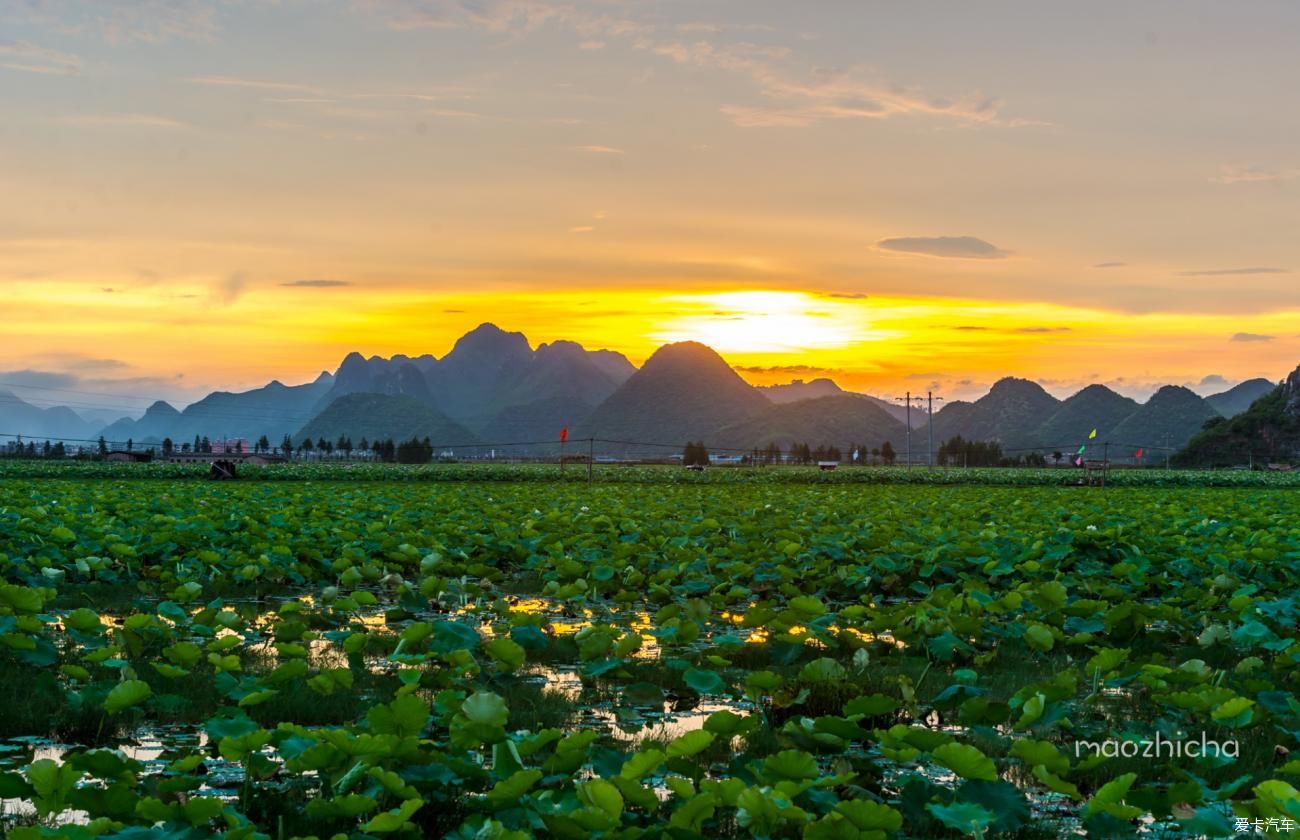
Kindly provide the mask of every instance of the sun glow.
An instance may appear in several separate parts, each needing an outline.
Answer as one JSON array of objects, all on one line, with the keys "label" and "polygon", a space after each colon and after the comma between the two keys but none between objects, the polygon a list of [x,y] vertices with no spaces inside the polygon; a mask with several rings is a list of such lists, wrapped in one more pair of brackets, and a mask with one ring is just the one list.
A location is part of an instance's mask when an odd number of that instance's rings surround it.
[{"label": "sun glow", "polygon": [[668,301],[679,306],[682,312],[666,321],[651,337],[660,342],[699,341],[723,353],[778,353],[841,349],[859,342],[879,340],[888,336],[885,332],[872,329],[866,309],[860,302],[840,301],[793,291],[736,291],[711,294],[672,296]]}]

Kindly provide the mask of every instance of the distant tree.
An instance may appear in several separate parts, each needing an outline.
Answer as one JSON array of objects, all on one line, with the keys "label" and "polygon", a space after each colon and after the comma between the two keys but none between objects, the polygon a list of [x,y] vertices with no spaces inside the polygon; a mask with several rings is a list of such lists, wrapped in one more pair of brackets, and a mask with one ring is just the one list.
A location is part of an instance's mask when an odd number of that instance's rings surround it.
[{"label": "distant tree", "polygon": [[782,456],[782,452],[779,446],[776,442],[769,442],[766,448],[764,455],[765,461],[770,464],[776,464],[781,462]]},{"label": "distant tree", "polygon": [[937,454],[937,459],[941,465],[953,464],[962,466],[979,467],[997,466],[1006,461],[1008,465],[1026,463],[1024,458],[1004,459],[1000,444],[995,442],[973,441],[967,440],[958,435],[940,444]]},{"label": "distant tree", "polygon": [[134,446],[132,438],[128,438],[126,445],[126,450],[129,452],[133,451]]},{"label": "distant tree", "polygon": [[98,451],[100,456],[106,456],[108,452],[107,444],[105,438],[101,435],[98,439]]},{"label": "distant tree", "polygon": [[687,466],[697,465],[706,466],[709,464],[709,454],[705,445],[703,442],[688,442],[685,447],[683,453],[683,464]]},{"label": "distant tree", "polygon": [[66,457],[66,448],[64,442],[56,442],[53,447],[51,454],[53,458],[62,459]]},{"label": "distant tree", "polygon": [[263,453],[269,453],[271,448],[269,440],[267,436],[264,433],[257,442],[258,449]]},{"label": "distant tree", "polygon": [[50,457],[52,446],[50,440],[44,440],[42,447],[42,456],[46,458]]},{"label": "distant tree", "polygon": [[169,457],[173,454],[174,448],[174,444],[170,437],[165,437],[162,443],[162,453],[164,457]]},{"label": "distant tree", "polygon": [[200,453],[204,451],[203,448],[203,444],[198,434],[196,434],[193,443],[193,447],[192,451],[196,453]]},{"label": "distant tree", "polygon": [[363,452],[370,450],[370,445],[367,439],[363,437],[360,442],[358,449]]},{"label": "distant tree", "polygon": [[181,453],[188,453],[192,451],[190,443],[187,442],[182,444],[181,449]]},{"label": "distant tree", "polygon": [[279,446],[280,454],[286,458],[291,457],[294,451],[294,446],[291,438],[289,434],[285,434]]},{"label": "distant tree", "polygon": [[406,464],[416,464],[429,463],[432,459],[433,447],[427,438],[423,441],[413,438],[396,446],[396,462]]},{"label": "distant tree", "polygon": [[213,450],[212,445],[208,437],[204,436],[201,440],[200,444],[202,453],[211,454]]},{"label": "distant tree", "polygon": [[879,455],[886,465],[894,465],[897,456],[891,442],[886,441],[880,446]]},{"label": "distant tree", "polygon": [[310,437],[305,437],[299,445],[298,449],[299,453],[305,453],[309,456],[313,449],[313,443]]},{"label": "distant tree", "polygon": [[1060,462],[1064,459],[1064,455],[1061,451],[1057,450],[1052,453],[1051,457],[1055,465],[1059,466]]}]

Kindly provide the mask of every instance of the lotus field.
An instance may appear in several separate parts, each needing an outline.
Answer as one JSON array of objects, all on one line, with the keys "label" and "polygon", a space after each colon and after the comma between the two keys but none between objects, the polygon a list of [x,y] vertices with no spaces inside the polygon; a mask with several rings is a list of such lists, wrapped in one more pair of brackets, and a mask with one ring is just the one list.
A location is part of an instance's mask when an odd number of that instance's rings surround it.
[{"label": "lotus field", "polygon": [[1300,733],[1300,495],[1271,486],[1022,487],[775,480],[680,480],[666,481],[383,481],[299,480],[210,483],[184,478],[0,479],[0,834],[13,838],[99,837],[812,838],[1288,835],[1300,822],[1300,760],[1290,757]]}]

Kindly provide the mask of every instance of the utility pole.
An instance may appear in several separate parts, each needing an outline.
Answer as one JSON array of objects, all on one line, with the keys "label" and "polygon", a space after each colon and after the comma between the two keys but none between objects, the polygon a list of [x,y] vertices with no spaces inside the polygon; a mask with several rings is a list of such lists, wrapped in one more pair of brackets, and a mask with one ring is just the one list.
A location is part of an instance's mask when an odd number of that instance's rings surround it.
[{"label": "utility pole", "polygon": [[910,390],[905,395],[906,415],[906,449],[907,467],[910,471],[912,464],[911,441],[911,435],[912,429],[910,421],[910,411],[911,403]]},{"label": "utility pole", "polygon": [[[934,398],[932,392],[927,391],[928,409],[928,450],[929,454],[928,458],[929,466],[932,470],[934,466],[933,427],[933,416],[934,418],[933,404]],[[944,398],[939,396],[937,399],[942,402]]]},{"label": "utility pole", "polygon": [[[895,401],[901,401],[905,402],[906,410],[906,424],[907,428],[906,449],[907,467],[909,470],[912,466],[912,428],[910,420],[910,411],[913,400],[909,390],[903,398],[895,397]],[[915,399],[919,405],[922,399],[919,394]],[[931,429],[931,449],[932,447],[932,427]]]}]

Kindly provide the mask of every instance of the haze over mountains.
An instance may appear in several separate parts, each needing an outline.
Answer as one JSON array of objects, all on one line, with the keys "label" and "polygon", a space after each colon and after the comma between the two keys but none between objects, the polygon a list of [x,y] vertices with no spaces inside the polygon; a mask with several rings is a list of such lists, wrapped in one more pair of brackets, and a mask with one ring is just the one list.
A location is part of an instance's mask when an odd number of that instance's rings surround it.
[{"label": "haze over mountains", "polygon": [[[139,419],[123,418],[105,427],[67,407],[42,409],[0,392],[0,433],[20,432],[29,437],[96,438],[147,445],[169,437],[178,445],[198,436],[271,440],[348,436],[354,439],[429,437],[435,444],[491,444],[556,441],[561,428],[568,427],[570,439],[596,438],[673,446],[700,439],[711,446],[743,449],[796,443],[876,446],[888,440],[899,450],[907,435],[904,407],[872,396],[844,391],[828,378],[759,388],[746,383],[714,350],[692,341],[662,346],[638,369],[620,354],[561,340],[532,347],[523,334],[484,324],[462,337],[441,360],[431,355],[384,358],[349,354],[334,373],[323,372],[311,383],[289,386],[276,381],[243,393],[215,392],[182,410],[157,401]],[[1266,379],[1250,380],[1206,399],[1181,386],[1167,385],[1142,404],[1100,385],[1091,385],[1062,401],[1029,379],[1003,378],[978,400],[949,402],[933,416],[935,443],[954,436],[1000,442],[1006,451],[1075,447],[1095,428],[1100,441],[1147,447],[1183,445],[1212,419],[1237,415],[1276,387]],[[925,412],[913,408],[913,427],[928,423]]]}]

